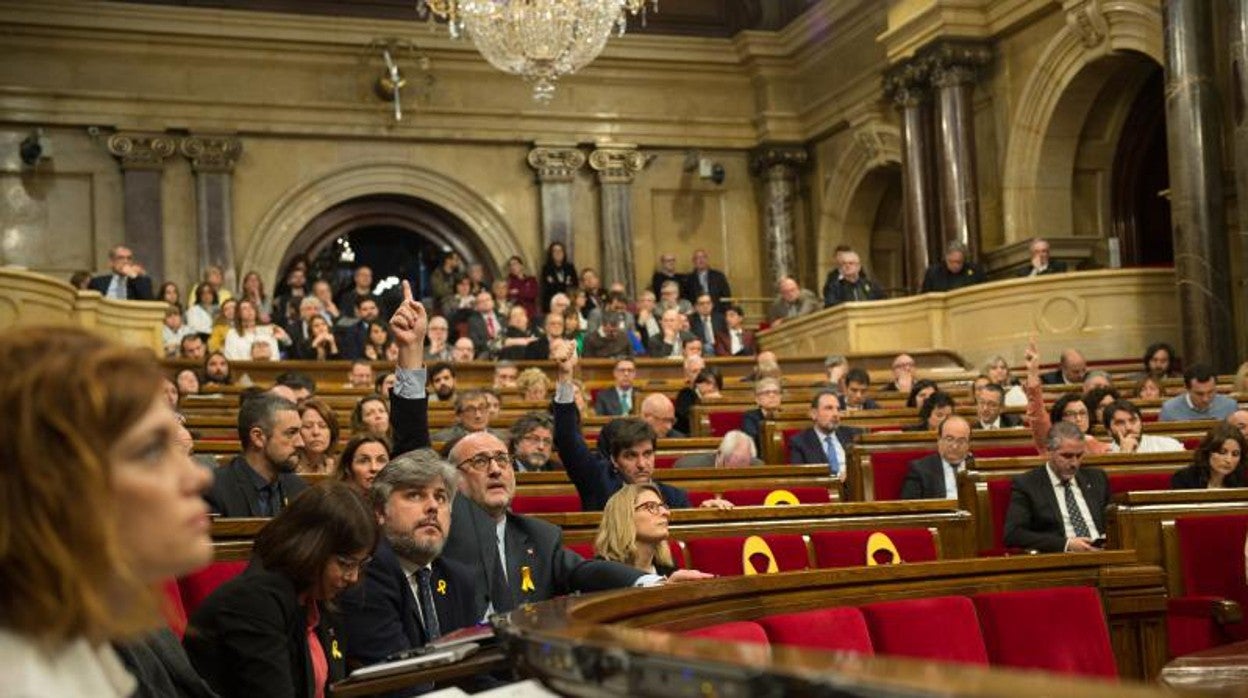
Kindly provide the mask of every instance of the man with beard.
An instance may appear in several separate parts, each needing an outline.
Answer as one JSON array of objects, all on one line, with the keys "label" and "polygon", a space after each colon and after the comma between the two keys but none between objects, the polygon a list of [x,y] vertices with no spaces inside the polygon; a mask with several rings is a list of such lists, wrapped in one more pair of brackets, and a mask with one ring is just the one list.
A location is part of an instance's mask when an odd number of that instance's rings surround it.
[{"label": "man with beard", "polygon": [[474,624],[472,573],[460,564],[440,556],[450,530],[452,502],[460,477],[452,466],[426,449],[407,453],[392,459],[375,478],[368,494],[383,530],[371,563],[365,567],[363,582],[344,593],[338,601],[342,608],[344,642],[348,663],[373,664],[406,649],[422,646],[451,631]]},{"label": "man with beard", "polygon": [[295,404],[281,397],[264,392],[243,400],[238,413],[238,433],[243,451],[227,465],[217,469],[213,485],[205,497],[212,511],[225,518],[244,517],[272,517],[278,515],[290,500],[307,488],[305,481],[295,473],[298,451],[304,446],[300,431],[302,422]]},{"label": "man with beard", "polygon": [[550,469],[553,446],[553,436],[554,422],[549,413],[533,411],[521,416],[513,425],[510,432],[511,449],[514,456],[514,467],[517,472],[545,471]]},{"label": "man with beard", "polygon": [[434,363],[429,368],[430,383],[434,393],[432,400],[442,402],[454,400],[456,395],[456,376],[454,368],[450,363]]},{"label": "man with beard", "polygon": [[1128,400],[1118,400],[1105,407],[1102,414],[1103,423],[1113,439],[1108,451],[1114,453],[1146,453],[1177,452],[1185,450],[1183,444],[1172,437],[1142,433],[1142,415],[1138,407]]}]

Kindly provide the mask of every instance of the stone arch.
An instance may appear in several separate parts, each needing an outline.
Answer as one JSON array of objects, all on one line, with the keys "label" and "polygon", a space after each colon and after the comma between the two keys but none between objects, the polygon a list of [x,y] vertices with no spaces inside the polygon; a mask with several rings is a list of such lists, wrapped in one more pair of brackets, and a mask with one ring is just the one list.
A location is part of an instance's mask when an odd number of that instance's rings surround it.
[{"label": "stone arch", "polygon": [[816,251],[817,277],[820,283],[832,264],[832,250],[843,241],[866,253],[871,249],[870,240],[871,225],[885,185],[878,175],[882,169],[895,169],[901,162],[901,141],[899,128],[874,119],[855,129],[852,134],[853,142],[840,158],[828,176],[823,190],[824,210],[817,237]]},{"label": "stone arch", "polygon": [[[1108,71],[1084,70],[1092,64],[1115,54],[1134,53],[1150,58],[1158,64],[1163,62],[1162,20],[1158,8],[1137,0],[1103,4],[1090,0],[1067,12],[1067,23],[1044,49],[1025,85],[1014,112],[1003,168],[1003,203],[1005,243],[1014,242],[1037,234],[1037,214],[1070,199],[1070,183],[1046,189],[1042,176],[1072,162],[1077,144],[1070,144],[1069,131],[1080,127],[1098,92],[1096,81],[1103,82]],[[1046,229],[1043,234],[1070,234]]]},{"label": "stone arch", "polygon": [[287,251],[307,225],[324,211],[349,200],[376,195],[401,195],[429,201],[458,218],[478,237],[481,247],[497,262],[521,251],[521,247],[502,213],[469,187],[443,174],[397,159],[368,159],[350,162],[309,178],[282,195],[263,216],[240,260],[242,269],[256,270],[268,278],[278,278],[281,263]]}]

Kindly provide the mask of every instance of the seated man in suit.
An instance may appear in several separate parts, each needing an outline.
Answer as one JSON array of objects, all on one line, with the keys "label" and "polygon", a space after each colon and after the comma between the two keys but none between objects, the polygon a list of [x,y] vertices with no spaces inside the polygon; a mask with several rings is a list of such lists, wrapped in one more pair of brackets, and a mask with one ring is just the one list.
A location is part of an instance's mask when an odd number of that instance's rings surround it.
[{"label": "seated man in suit", "polygon": [[674,428],[676,420],[675,413],[675,406],[672,400],[663,393],[650,393],[642,400],[640,412],[641,419],[647,423],[654,431],[656,438],[662,439],[669,438],[688,438],[686,434]]},{"label": "seated man in suit", "polygon": [[768,312],[768,320],[773,327],[781,325],[784,321],[813,313],[821,309],[822,305],[813,292],[807,289],[802,289],[796,280],[791,277],[785,276],[780,279],[777,284],[777,296],[770,306]]},{"label": "seated man in suit", "polygon": [[957,499],[957,473],[965,469],[967,464],[973,460],[970,453],[971,433],[970,425],[962,417],[952,416],[941,421],[937,430],[937,452],[911,462],[901,490],[901,499]]},{"label": "seated man in suit", "polygon": [[[584,511],[600,511],[613,494],[626,484],[653,483],[659,487],[665,502],[671,509],[691,507],[686,491],[653,480],[655,433],[648,423],[640,419],[628,418],[612,421],[598,438],[607,441],[595,452],[589,449],[581,431],[580,416],[574,404],[572,380],[577,360],[574,348],[569,341],[552,348],[559,372],[553,407],[555,426],[554,440],[564,468],[577,489]],[[732,504],[720,498],[702,502],[701,507],[731,508]]]},{"label": "seated man in suit", "polygon": [[727,331],[724,314],[716,310],[711,296],[705,292],[697,296],[694,305],[694,311],[689,314],[690,332],[702,341],[705,352],[709,355],[714,353],[716,342],[716,336]]},{"label": "seated man in suit", "polygon": [[594,412],[600,416],[621,416],[631,414],[635,403],[633,383],[636,373],[636,363],[631,359],[622,359],[617,361],[613,369],[614,387],[599,390],[594,399]]},{"label": "seated man in suit", "polygon": [[[662,583],[663,579],[611,561],[585,560],[562,545],[562,530],[550,523],[508,511],[515,492],[515,472],[504,442],[488,432],[477,432],[462,438],[451,450],[448,460],[459,470],[460,482],[451,511],[451,526],[442,555],[471,569],[475,617],[482,618],[489,612],[507,612],[522,604],[549,599],[562,594]],[[423,349],[428,317],[422,304],[414,300],[408,281],[402,282],[404,299],[389,323],[401,351],[396,366],[396,384],[391,396],[391,422],[395,441],[394,454],[430,447]],[[673,582],[682,578],[673,574]]]},{"label": "seated man in suit", "polygon": [[135,262],[131,249],[123,245],[118,245],[109,250],[109,259],[111,273],[94,277],[88,283],[88,289],[98,291],[106,297],[121,300],[155,300],[151,278],[146,275],[142,266]]},{"label": "seated man in suit", "polygon": [[1087,448],[1084,435],[1077,425],[1058,421],[1050,430],[1046,443],[1049,459],[1047,464],[1014,478],[1010,502],[1004,525],[1004,545],[1048,552],[1094,551],[1103,545],[1105,526],[1104,510],[1109,501],[1109,485],[1107,475],[1102,470],[1080,467]]},{"label": "seated man in suit", "polygon": [[869,280],[863,270],[859,254],[849,250],[839,255],[838,269],[829,273],[823,288],[824,307],[831,307],[846,302],[855,302],[884,299],[884,294],[880,287]]},{"label": "seated man in suit", "polygon": [[1066,272],[1067,268],[1066,263],[1050,259],[1050,244],[1044,239],[1037,237],[1032,240],[1030,247],[1031,257],[1029,265],[1018,272],[1017,277],[1029,277]]},{"label": "seated man in suit", "polygon": [[754,442],[757,451],[761,451],[763,447],[762,440],[764,420],[777,418],[780,410],[782,401],[782,387],[778,378],[765,377],[756,381],[754,392],[757,407],[745,412],[742,419],[742,431],[751,437]]},{"label": "seated man in suit", "polygon": [[1002,414],[1005,391],[1000,385],[988,382],[978,388],[975,392],[977,418],[972,428],[977,429],[989,429],[1018,428],[1022,426],[1022,420],[1018,415]]},{"label": "seated man in suit", "polygon": [[790,461],[801,464],[828,464],[831,476],[844,480],[847,450],[861,430],[841,426],[838,395],[832,389],[822,389],[811,399],[810,410],[812,427],[797,434],[790,442]]},{"label": "seated man in suit", "polygon": [[751,437],[743,431],[731,430],[723,436],[719,445],[714,452],[691,454],[680,458],[673,464],[673,468],[738,468],[765,464],[757,456],[757,451]]},{"label": "seated man in suit", "polygon": [[451,631],[476,623],[471,571],[456,562],[440,557],[450,530],[452,501],[460,477],[453,467],[426,449],[403,454],[390,461],[373,481],[368,495],[383,529],[371,562],[364,569],[362,581],[340,596],[345,650],[349,664],[374,664],[397,652],[424,645]]},{"label": "seated man in suit", "polygon": [[696,338],[690,332],[681,330],[682,314],[675,308],[666,308],[660,316],[660,324],[661,332],[650,337],[647,347],[647,354],[653,358],[671,358],[680,359],[684,357],[683,346]]},{"label": "seated man in suit", "polygon": [[308,487],[305,481],[295,473],[298,453],[304,446],[300,430],[302,422],[295,404],[275,395],[261,393],[244,399],[238,410],[238,434],[243,452],[224,467],[217,468],[213,485],[205,497],[212,511],[226,518],[249,517],[272,517],[278,515],[290,500]]},{"label": "seated man in suit", "polygon": [[1041,375],[1041,383],[1050,385],[1071,384],[1082,384],[1087,372],[1086,358],[1076,349],[1068,348],[1062,351],[1059,368]]},{"label": "seated man in suit", "polygon": [[926,269],[921,288],[921,293],[951,291],[986,281],[985,276],[969,258],[969,251],[966,245],[960,241],[955,240],[946,245],[944,258]]},{"label": "seated man in suit", "polygon": [[756,346],[754,333],[743,328],[744,312],[740,305],[731,305],[724,313],[724,330],[715,337],[714,354],[720,356],[746,356],[753,355],[756,351]]},{"label": "seated man in suit", "polygon": [[1222,420],[1227,418],[1238,409],[1236,401],[1229,397],[1217,393],[1217,375],[1212,369],[1204,365],[1197,364],[1190,367],[1184,372],[1185,393],[1171,398],[1162,404],[1159,417],[1160,421],[1216,419]]},{"label": "seated man in suit", "polygon": [[1104,407],[1102,414],[1102,423],[1110,433],[1113,440],[1109,448],[1109,452],[1141,453],[1179,452],[1185,450],[1183,444],[1174,438],[1162,435],[1142,434],[1142,417],[1140,409],[1130,401],[1118,400]]},{"label": "seated man in suit", "polygon": [[878,409],[879,405],[872,398],[868,397],[870,386],[870,377],[866,370],[859,368],[852,368],[846,373],[844,394],[839,397],[839,407],[841,411],[849,412],[863,410]]},{"label": "seated man in suit", "polygon": [[489,291],[483,289],[475,294],[475,311],[468,318],[467,330],[474,347],[475,358],[485,360],[494,358],[502,343],[506,326],[505,319],[495,310],[495,300]]},{"label": "seated man in suit", "polygon": [[910,392],[916,379],[915,373],[916,361],[911,355],[903,353],[894,357],[891,366],[893,380],[885,386],[884,390],[888,392],[900,392],[906,395]]}]

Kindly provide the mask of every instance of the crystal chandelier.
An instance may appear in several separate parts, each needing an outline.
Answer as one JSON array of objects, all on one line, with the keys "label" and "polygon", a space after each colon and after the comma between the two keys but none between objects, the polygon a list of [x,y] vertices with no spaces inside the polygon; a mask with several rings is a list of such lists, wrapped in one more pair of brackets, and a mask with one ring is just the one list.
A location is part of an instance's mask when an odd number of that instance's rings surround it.
[{"label": "crystal chandelier", "polygon": [[[418,0],[418,11],[425,16],[429,12],[447,21],[451,36],[457,38],[466,33],[489,63],[499,70],[520,76],[533,83],[533,98],[544,103],[552,100],[556,80],[561,76],[574,73],[592,61],[600,54],[613,29],[624,34],[628,15],[644,14],[647,0]],[[648,0],[652,11],[657,11],[657,0]]]}]

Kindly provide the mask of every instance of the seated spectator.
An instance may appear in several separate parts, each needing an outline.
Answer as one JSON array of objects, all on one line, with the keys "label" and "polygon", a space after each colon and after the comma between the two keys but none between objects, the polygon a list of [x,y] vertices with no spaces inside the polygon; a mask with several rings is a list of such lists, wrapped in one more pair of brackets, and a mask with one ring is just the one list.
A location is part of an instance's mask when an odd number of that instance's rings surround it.
[{"label": "seated spectator", "polygon": [[643,572],[660,575],[674,581],[710,578],[714,576],[694,570],[682,570],[675,567],[668,544],[670,511],[659,488],[652,483],[625,485],[607,501],[594,541],[594,549],[596,557],[629,565]]},{"label": "seated spectator", "polygon": [[1164,341],[1151,344],[1146,350],[1143,359],[1144,375],[1151,376],[1159,380],[1179,376],[1177,369],[1177,356],[1173,347]]},{"label": "seated spectator", "polygon": [[714,303],[710,294],[703,293],[698,296],[694,305],[694,311],[689,316],[690,332],[702,342],[704,348],[713,351],[716,343],[716,336],[727,333],[727,327],[724,314],[715,309]]},{"label": "seated spectator", "polygon": [[943,260],[928,267],[925,273],[921,288],[921,293],[936,292],[945,292],[980,283],[986,280],[984,276],[973,262],[969,261],[969,251],[964,243],[954,240],[946,246]]},{"label": "seated spectator", "polygon": [[554,421],[549,413],[533,411],[522,416],[513,423],[509,436],[508,443],[513,456],[514,468],[517,472],[534,472],[551,470],[551,458],[553,450]]},{"label": "seated spectator", "polygon": [[300,433],[303,445],[297,452],[296,473],[328,473],[334,470],[335,465],[334,454],[338,444],[339,430],[338,418],[333,409],[324,401],[318,398],[309,398],[300,403],[298,410],[301,421]]},{"label": "seated spectator", "polygon": [[723,399],[722,392],[723,377],[717,369],[702,367],[693,378],[692,385],[680,390],[674,403],[674,407],[676,420],[674,426],[675,430],[682,433],[692,433],[692,410],[695,405]]},{"label": "seated spectator", "polygon": [[919,410],[919,419],[917,423],[902,427],[902,431],[935,431],[941,422],[953,415],[956,404],[953,398],[947,393],[938,390],[926,398]]},{"label": "seated spectator", "polygon": [[605,388],[597,392],[594,401],[594,412],[601,416],[620,416],[632,414],[634,404],[634,389],[633,384],[636,374],[636,366],[634,361],[630,359],[623,359],[616,362],[613,370],[614,384],[613,388]]},{"label": "seated spectator", "polygon": [[363,346],[363,358],[369,361],[386,361],[386,347],[390,340],[388,328],[384,323],[374,320],[366,324],[367,333],[365,342]]},{"label": "seated spectator", "polygon": [[371,297],[376,300],[373,291],[373,271],[368,265],[360,265],[353,271],[353,285],[339,295],[337,305],[341,310],[344,317],[350,318],[354,317],[355,309],[360,298]]},{"label": "seated spectator", "polygon": [[456,396],[456,376],[453,364],[447,363],[433,363],[428,368],[429,382],[433,389],[433,394],[429,396],[430,401],[436,401],[445,402],[454,400]]},{"label": "seated spectator", "polygon": [[684,277],[676,271],[677,258],[674,254],[665,252],[660,255],[658,266],[652,276],[649,290],[656,294],[660,293],[662,287],[665,283],[670,282],[677,284],[677,290],[684,284]]},{"label": "seated spectator", "polygon": [[1065,263],[1058,260],[1052,260],[1050,254],[1050,244],[1044,239],[1037,237],[1030,244],[1030,264],[1022,269],[1017,273],[1017,277],[1033,277],[1056,273],[1062,273],[1068,271]]},{"label": "seated spectator", "polygon": [[297,402],[312,396],[316,394],[316,382],[308,375],[299,371],[286,371],[277,375],[274,380],[275,384],[285,386],[292,390],[294,399]]},{"label": "seated spectator", "polygon": [[345,387],[360,389],[372,388],[374,381],[374,372],[371,363],[365,360],[354,360],[351,364],[348,376],[348,380]]},{"label": "seated spectator", "polygon": [[674,428],[676,419],[675,414],[675,407],[673,401],[662,393],[650,393],[642,400],[640,415],[641,419],[649,425],[659,439],[687,438],[688,434]]},{"label": "seated spectator", "polygon": [[1049,462],[1014,479],[1004,527],[1004,543],[1008,546],[1048,552],[1092,552],[1103,546],[1105,527],[1105,508],[1109,502],[1109,479],[1102,470],[1081,467],[1087,446],[1086,436],[1075,424],[1060,421],[1053,425],[1045,445]]},{"label": "seated spectator", "polygon": [[294,472],[298,462],[298,453],[303,447],[301,428],[302,422],[295,404],[283,398],[262,393],[243,399],[238,412],[238,436],[243,451],[229,463],[217,469],[214,482],[205,497],[212,511],[226,518],[243,517],[269,517],[278,515],[295,497],[307,488],[306,482]]},{"label": "seated spectator", "polygon": [[367,435],[382,438],[389,439],[389,410],[387,402],[379,395],[373,394],[360,399],[356,404],[352,411],[350,423],[353,436]]},{"label": "seated spectator", "polygon": [[446,317],[436,316],[430,318],[427,336],[428,343],[424,353],[427,360],[433,362],[451,360],[451,348],[448,342],[449,334],[449,326]]},{"label": "seated spectator", "polygon": [[791,461],[800,464],[828,464],[831,476],[843,481],[846,472],[847,452],[855,438],[862,432],[858,429],[841,425],[838,397],[831,389],[822,389],[812,398],[810,408],[811,427],[797,434],[789,443]]},{"label": "seated spectator", "polygon": [[242,574],[217,588],[191,616],[185,638],[186,650],[196,670],[222,696],[285,696],[326,695],[331,684],[345,677],[346,667],[338,643],[335,619],[328,607],[342,591],[357,583],[376,546],[378,534],[375,516],[360,496],[342,484],[330,483],[308,490],[256,535],[251,562]]},{"label": "seated spectator", "polygon": [[390,442],[387,438],[369,435],[357,435],[350,439],[345,445],[335,473],[336,479],[351,486],[362,495],[367,495],[373,480],[390,460]]},{"label": "seated spectator", "polygon": [[507,360],[503,360],[496,363],[493,375],[493,387],[498,390],[517,388],[517,382],[519,374],[519,368],[514,362]]},{"label": "seated spectator", "polygon": [[155,299],[151,277],[147,276],[143,267],[135,261],[131,249],[123,245],[117,245],[110,249],[109,254],[110,273],[94,277],[88,284],[88,288],[99,292],[106,298],[121,300],[132,300],[149,301]]},{"label": "seated spectator", "polygon": [[279,340],[289,345],[289,337],[280,327],[273,325],[263,325],[259,323],[259,312],[255,304],[248,300],[244,299],[238,302],[234,326],[227,331],[225,338],[224,352],[226,357],[232,361],[251,359],[251,348],[254,343],[261,342],[269,345],[271,356],[275,359],[279,357]]},{"label": "seated spectator", "polygon": [[1093,388],[1083,394],[1081,399],[1088,410],[1089,431],[1095,428],[1098,424],[1105,407],[1121,399],[1119,393],[1111,386],[1102,386]]},{"label": "seated spectator", "polygon": [[[273,320],[288,327],[299,318],[299,306],[303,299],[312,297],[306,290],[307,258],[296,258],[291,265],[275,290],[273,306]],[[219,294],[224,289],[218,289]]]},{"label": "seated spectator", "polygon": [[918,379],[913,384],[909,392],[905,405],[912,408],[921,409],[928,398],[939,390],[938,384],[934,381],[929,379]]},{"label": "seated spectator", "polygon": [[591,335],[597,331],[602,323],[604,316],[610,312],[617,313],[621,316],[618,323],[624,334],[627,334],[628,329],[634,325],[635,319],[628,310],[629,306],[627,295],[622,291],[609,291],[600,306],[591,311],[587,317],[586,333]]},{"label": "seated spectator", "polygon": [[207,348],[202,336],[197,334],[187,334],[181,340],[179,344],[179,353],[178,358],[187,359],[201,362],[206,358]]},{"label": "seated spectator", "polygon": [[657,307],[657,301],[655,293],[647,290],[640,294],[637,304],[635,321],[633,329],[644,350],[648,346],[651,339],[661,333],[659,319],[660,311]]},{"label": "seated spectator", "polygon": [[601,358],[605,359],[630,357],[634,355],[633,343],[627,333],[628,322],[623,312],[609,309],[602,316],[602,320],[596,329],[592,330],[585,335],[583,354],[586,358]]},{"label": "seated spectator", "polygon": [[724,331],[716,335],[714,347],[714,353],[718,356],[747,356],[755,354],[756,348],[754,333],[743,328],[745,316],[743,309],[738,305],[731,305],[724,312]]},{"label": "seated spectator", "polygon": [[198,395],[200,391],[199,375],[192,369],[186,369],[181,369],[175,376],[174,382],[180,398],[189,395]]},{"label": "seated spectator", "polygon": [[218,313],[214,320],[208,340],[208,348],[212,351],[223,351],[226,337],[230,329],[234,327],[237,315],[237,301],[231,299],[222,302]]},{"label": "seated spectator", "polygon": [[1248,410],[1240,409],[1228,416],[1226,422],[1237,428],[1248,440]]},{"label": "seated spectator", "polygon": [[[605,300],[605,293],[601,283],[601,279],[596,271],[592,268],[586,267],[581,271],[579,292],[583,294],[585,302],[582,308],[582,317],[587,320],[590,313],[595,310],[601,308]],[[573,298],[574,304],[577,299]]]},{"label": "seated spectator", "polygon": [[366,358],[365,349],[369,342],[369,335],[372,324],[378,322],[380,318],[380,310],[376,299],[372,296],[357,297],[355,312],[355,321],[351,324],[341,323],[340,336],[339,346],[343,358],[353,360]]},{"label": "seated spectator", "polygon": [[1216,425],[1209,430],[1196,450],[1192,464],[1174,473],[1171,482],[1171,489],[1213,489],[1225,487],[1243,487],[1248,485],[1248,475],[1245,471],[1243,454],[1248,451],[1248,441],[1240,430],[1233,425],[1224,423]]},{"label": "seated spectator", "polygon": [[501,337],[498,341],[497,357],[506,360],[519,360],[524,358],[529,347],[538,340],[538,336],[532,328],[528,314],[523,306],[513,306],[506,314],[506,326]]},{"label": "seated spectator", "polygon": [[742,378],[742,382],[755,382],[764,378],[773,378],[783,381],[783,372],[773,351],[763,351],[756,355],[755,360],[755,365],[751,372]]},{"label": "seated spectator", "polygon": [[843,253],[840,258],[838,269],[829,273],[823,288],[824,307],[832,307],[845,302],[855,302],[884,299],[884,294],[880,287],[869,280],[863,270],[859,255],[851,250]]},{"label": "seated spectator", "polygon": [[870,388],[870,375],[862,368],[852,368],[845,375],[845,388],[839,399],[839,406],[842,411],[851,412],[861,410],[870,410],[879,409],[878,403],[868,396]]},{"label": "seated spectator", "polygon": [[231,385],[234,381],[230,369],[229,363],[225,355],[218,351],[214,351],[207,356],[204,363],[202,377],[200,381],[201,388],[210,385]]},{"label": "seated spectator", "polygon": [[70,274],[69,283],[75,290],[89,290],[89,284],[93,275],[90,271],[80,270]]},{"label": "seated spectator", "polygon": [[915,378],[914,372],[916,363],[911,355],[903,353],[893,359],[891,367],[893,375],[893,380],[885,386],[884,390],[890,392],[900,392],[908,394],[913,385]]},{"label": "seated spectator", "polygon": [[756,382],[754,388],[756,407],[745,412],[742,419],[742,431],[749,435],[755,445],[757,452],[762,452],[763,421],[769,419],[777,419],[782,405],[782,390],[780,381],[776,378],[766,377]]},{"label": "seated spectator", "polygon": [[1150,375],[1146,375],[1135,384],[1133,392],[1136,399],[1141,400],[1155,400],[1163,397],[1163,392],[1160,383],[1156,377]]},{"label": "seated spectator", "polygon": [[1028,398],[1027,418],[1030,425],[1037,450],[1042,454],[1046,453],[1051,427],[1060,422],[1072,423],[1085,437],[1085,449],[1088,453],[1095,454],[1108,452],[1109,446],[1089,433],[1091,425],[1091,412],[1083,401],[1081,396],[1076,394],[1066,394],[1057,399],[1050,410],[1045,411],[1039,366],[1040,359],[1034,338],[1024,353],[1027,367],[1024,389]]},{"label": "seated spectator", "polygon": [[1138,407],[1126,400],[1118,400],[1102,408],[1103,423],[1113,440],[1109,447],[1109,452],[1141,453],[1179,452],[1185,450],[1181,442],[1171,437],[1161,435],[1143,434],[1141,413]]},{"label": "seated spectator", "polygon": [[[463,274],[461,260],[457,252],[447,249],[439,265],[430,274],[430,288],[434,303],[434,307],[443,309],[443,315],[449,318],[454,314],[445,312],[447,300],[459,293],[459,281],[466,278]],[[468,282],[463,293],[468,294],[471,290],[471,282]]]},{"label": "seated spectator", "polygon": [[[327,319],[322,311],[323,307],[320,301],[314,297],[309,296],[301,298],[297,305],[298,317],[287,324],[287,333],[291,338],[292,344],[290,358],[302,360],[316,360],[318,353],[311,343],[314,337],[312,325],[314,319],[320,318],[326,327],[332,328],[332,323]],[[335,338],[335,351],[337,351],[337,338]]]},{"label": "seated spectator", "polygon": [[660,288],[657,306],[660,316],[665,310],[674,309],[685,316],[693,310],[692,304],[687,300],[681,297],[681,288],[672,282],[665,282]]},{"label": "seated spectator", "polygon": [[1086,358],[1076,349],[1069,348],[1062,350],[1059,368],[1041,375],[1040,379],[1043,384],[1050,385],[1067,385],[1082,384],[1087,372]]},{"label": "seated spectator", "polygon": [[548,402],[551,383],[545,372],[538,368],[533,367],[523,370],[517,379],[517,388],[521,394],[521,399],[527,402]]},{"label": "seated spectator", "polygon": [[651,338],[647,351],[648,355],[654,358],[683,358],[683,344],[695,339],[691,333],[680,330],[681,315],[675,308],[670,308],[663,311],[661,318],[661,333]]},{"label": "seated spectator", "polygon": [[472,291],[472,282],[465,275],[454,280],[451,294],[443,298],[439,306],[443,316],[453,323],[466,322],[471,313],[475,311],[477,301],[476,296]]},{"label": "seated spectator", "polygon": [[490,428],[491,411],[487,396],[483,390],[465,390],[457,393],[454,399],[456,422],[451,426],[438,431],[432,434],[432,440],[447,443],[452,443],[472,433],[488,431],[505,444],[508,434],[502,430]]},{"label": "seated spectator", "polygon": [[224,273],[222,268],[217,265],[210,265],[205,267],[201,276],[201,281],[193,287],[188,295],[190,297],[198,297],[198,288],[205,285],[211,287],[216,293],[221,303],[232,298],[233,296],[229,289],[224,287]]},{"label": "seated spectator", "polygon": [[1109,373],[1103,370],[1096,369],[1086,371],[1082,384],[1082,389],[1085,394],[1090,391],[1097,388],[1112,388],[1112,379]]},{"label": "seated spectator", "polygon": [[184,309],[179,288],[177,284],[171,281],[167,281],[161,284],[155,299],[167,304],[175,306],[180,310]]},{"label": "seated spectator", "polygon": [[374,392],[380,395],[389,402],[389,395],[395,384],[396,378],[394,372],[384,371],[376,376],[374,383]]},{"label": "seated spectator", "polygon": [[742,430],[731,430],[725,434],[715,452],[693,454],[681,457],[673,464],[673,468],[739,468],[765,464],[757,456],[757,450],[752,438]]},{"label": "seated spectator", "polygon": [[1234,399],[1217,393],[1217,377],[1215,372],[1207,366],[1198,364],[1192,366],[1184,372],[1184,381],[1186,392],[1168,400],[1162,406],[1159,417],[1160,421],[1194,420],[1211,419],[1224,420],[1239,408]]},{"label": "seated spectator", "polygon": [[162,340],[165,358],[175,358],[178,354],[183,338],[194,333],[188,328],[183,326],[183,316],[177,306],[171,305],[166,307],[162,329]]},{"label": "seated spectator", "polygon": [[1019,380],[1011,375],[1009,365],[1003,357],[998,355],[993,357],[984,365],[983,374],[988,377],[990,381],[1002,387],[1005,392],[1004,406],[1010,407],[1023,406],[1027,405],[1027,398]]},{"label": "seated spectator", "polygon": [[453,345],[451,353],[451,363],[465,363],[473,361],[475,358],[476,349],[472,340],[467,337],[460,337]]},{"label": "seated spectator", "polygon": [[[574,301],[564,311],[564,338],[574,343],[578,356],[583,353],[584,341],[585,334],[584,329],[585,324],[584,320]],[[580,298],[580,294],[573,290],[573,295]]]},{"label": "seated spectator", "polygon": [[696,299],[698,295],[705,293],[710,295],[716,307],[722,311],[724,307],[723,298],[732,296],[731,288],[726,277],[722,272],[711,267],[709,263],[709,256],[705,250],[699,249],[694,251],[692,257],[693,269],[684,275],[684,284],[681,290],[682,297],[689,299]]},{"label": "seated spectator", "polygon": [[703,342],[695,336],[682,346],[681,355],[685,359],[693,357],[700,358],[704,358],[703,349]]},{"label": "seated spectator", "polygon": [[266,342],[257,341],[250,344],[250,360],[254,362],[276,361],[279,357],[273,355],[271,346]]},{"label": "seated spectator", "polygon": [[846,376],[850,368],[848,361],[843,355],[830,355],[824,360],[825,380],[821,386],[835,390],[839,395],[844,393]]},{"label": "seated spectator", "polygon": [[901,492],[901,499],[957,499],[957,474],[966,470],[967,462],[973,460],[970,451],[972,432],[970,425],[961,417],[955,415],[942,420],[938,425],[936,431],[937,452],[910,462]]},{"label": "seated spectator", "polygon": [[338,347],[336,338],[329,323],[319,314],[309,319],[308,326],[310,334],[306,347],[305,354],[302,358],[321,361],[339,360],[341,356]]},{"label": "seated spectator", "polygon": [[552,339],[557,340],[562,338],[564,330],[564,317],[562,313],[551,312],[543,318],[543,334],[535,341],[525,348],[525,360],[548,360],[550,343]]},{"label": "seated spectator", "polygon": [[239,300],[246,299],[253,303],[258,311],[260,324],[272,324],[273,300],[265,293],[263,280],[257,271],[249,271],[244,276],[240,288]]},{"label": "seated spectator", "polygon": [[784,321],[813,313],[823,307],[814,293],[799,286],[796,280],[791,277],[782,277],[777,284],[778,294],[768,310],[768,320],[771,326],[776,327],[780,326]]},{"label": "seated spectator", "polygon": [[989,382],[974,392],[977,415],[973,428],[978,429],[994,429],[1017,428],[1022,427],[1022,419],[1016,415],[1002,413],[1005,393],[1001,386],[994,383]]}]

